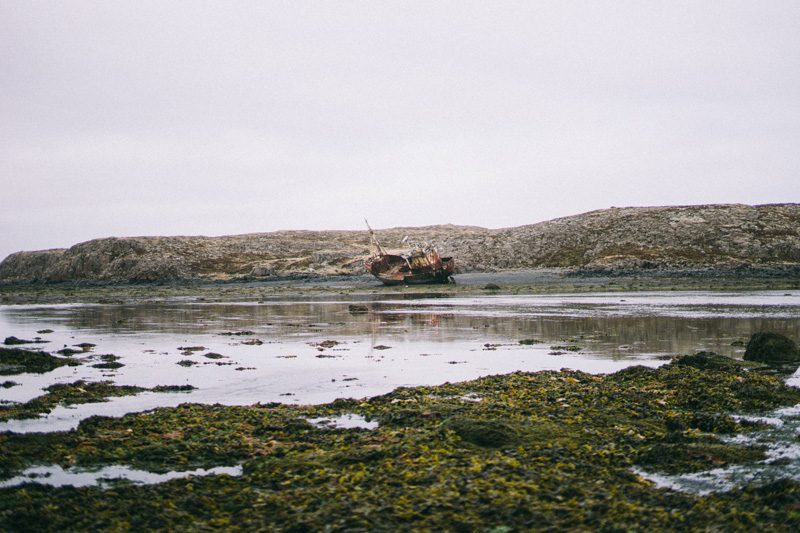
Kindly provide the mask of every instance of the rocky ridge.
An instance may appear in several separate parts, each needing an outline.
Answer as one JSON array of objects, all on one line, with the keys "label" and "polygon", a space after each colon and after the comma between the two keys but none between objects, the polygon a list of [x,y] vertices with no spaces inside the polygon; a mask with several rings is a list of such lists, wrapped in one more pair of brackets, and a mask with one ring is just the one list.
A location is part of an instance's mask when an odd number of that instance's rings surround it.
[{"label": "rocky ridge", "polygon": [[[442,255],[456,257],[459,272],[481,272],[507,269],[568,268],[583,274],[679,270],[748,270],[800,276],[800,204],[727,205],[610,208],[519,227],[493,230],[478,227],[446,225],[380,230],[376,232],[385,247],[397,246],[404,237],[434,243]],[[110,282],[206,279],[262,278],[267,279],[324,276],[364,275],[362,261],[369,253],[369,239],[367,231],[283,231],[219,237],[160,237],[106,238],[80,243],[68,249],[13,253],[0,264],[0,283],[42,283],[72,281],[99,281]]]}]

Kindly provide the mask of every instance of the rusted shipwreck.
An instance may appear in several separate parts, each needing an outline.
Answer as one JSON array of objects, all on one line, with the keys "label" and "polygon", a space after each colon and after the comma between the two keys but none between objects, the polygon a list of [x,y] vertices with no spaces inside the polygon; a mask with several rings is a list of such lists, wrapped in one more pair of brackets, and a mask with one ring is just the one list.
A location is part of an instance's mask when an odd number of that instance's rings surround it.
[{"label": "rusted shipwreck", "polygon": [[371,227],[367,224],[370,236],[371,256],[364,261],[365,269],[386,285],[448,283],[453,282],[452,277],[455,270],[455,263],[452,257],[441,257],[435,247],[427,243],[410,242],[407,237],[403,239],[404,251],[400,254],[392,254],[387,252],[380,243]]}]

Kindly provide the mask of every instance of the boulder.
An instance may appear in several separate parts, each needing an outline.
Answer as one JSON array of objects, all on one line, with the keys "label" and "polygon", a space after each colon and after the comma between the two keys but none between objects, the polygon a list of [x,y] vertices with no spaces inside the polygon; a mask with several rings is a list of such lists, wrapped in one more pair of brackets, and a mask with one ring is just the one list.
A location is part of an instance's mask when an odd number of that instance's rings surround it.
[{"label": "boulder", "polygon": [[693,354],[685,355],[674,360],[673,364],[677,366],[690,366],[702,370],[709,370],[736,371],[744,367],[752,366],[737,360],[711,352],[703,351]]},{"label": "boulder", "polygon": [[795,342],[782,334],[771,332],[757,332],[751,338],[747,344],[744,356],[744,360],[775,364],[800,363],[800,352]]}]

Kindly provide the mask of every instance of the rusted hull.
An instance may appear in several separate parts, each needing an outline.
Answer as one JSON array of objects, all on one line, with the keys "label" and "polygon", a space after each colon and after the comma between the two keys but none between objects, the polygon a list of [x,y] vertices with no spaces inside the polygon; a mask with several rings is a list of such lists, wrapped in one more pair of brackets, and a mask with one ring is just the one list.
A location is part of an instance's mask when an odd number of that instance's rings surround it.
[{"label": "rusted hull", "polygon": [[383,248],[367,222],[370,235],[371,256],[364,261],[365,269],[386,285],[415,284],[446,283],[451,282],[451,277],[455,270],[455,263],[452,257],[442,258],[434,247],[427,243],[407,242],[408,236],[403,239],[406,251],[403,255],[390,254]]},{"label": "rusted hull", "polygon": [[380,256],[367,258],[364,263],[367,270],[380,281],[387,285],[448,283],[455,270],[455,261],[451,258],[441,258],[436,266],[426,265],[420,268],[415,268],[403,256],[387,254]]}]

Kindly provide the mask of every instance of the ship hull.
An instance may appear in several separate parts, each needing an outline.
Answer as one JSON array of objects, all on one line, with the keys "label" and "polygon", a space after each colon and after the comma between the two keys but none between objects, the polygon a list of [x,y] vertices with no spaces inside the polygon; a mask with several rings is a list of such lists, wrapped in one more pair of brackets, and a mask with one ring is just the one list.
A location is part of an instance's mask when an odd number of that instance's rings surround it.
[{"label": "ship hull", "polygon": [[435,267],[421,268],[413,268],[403,256],[387,254],[382,256],[370,257],[364,263],[367,270],[381,282],[388,285],[432,284],[452,282],[451,277],[455,270],[455,264],[452,258],[442,258]]}]

